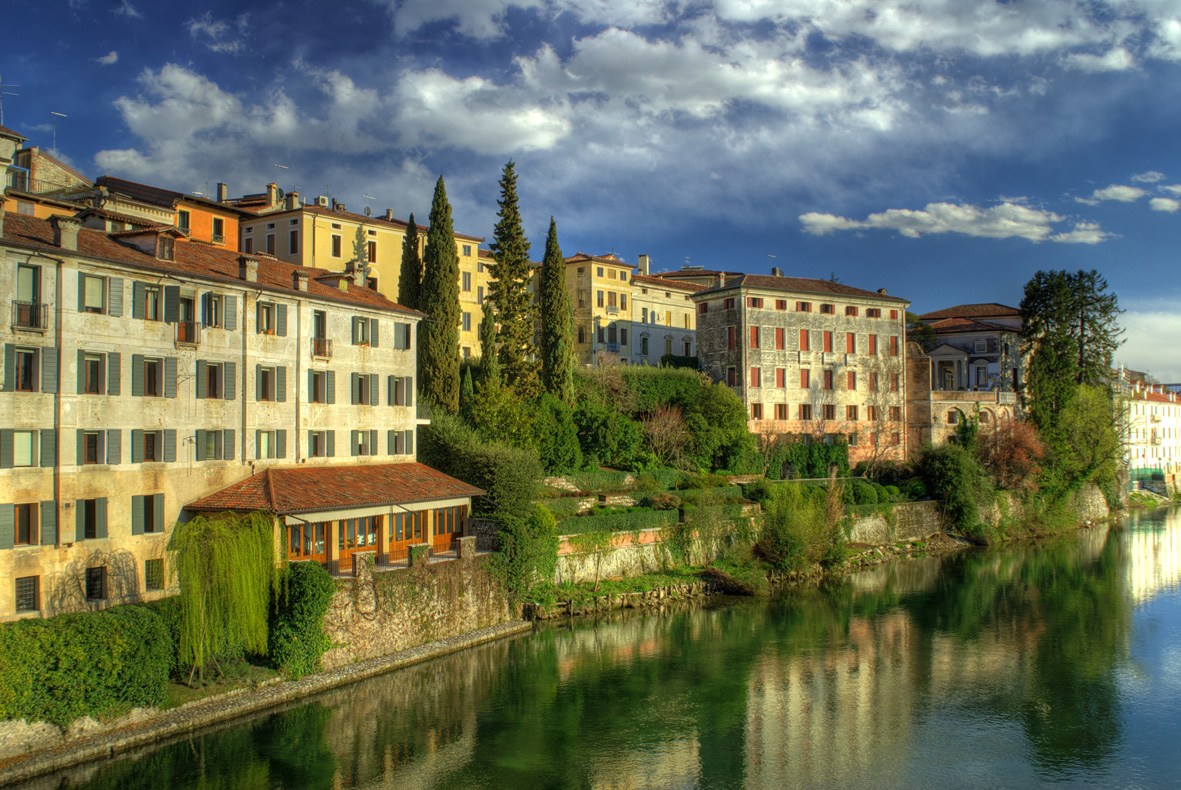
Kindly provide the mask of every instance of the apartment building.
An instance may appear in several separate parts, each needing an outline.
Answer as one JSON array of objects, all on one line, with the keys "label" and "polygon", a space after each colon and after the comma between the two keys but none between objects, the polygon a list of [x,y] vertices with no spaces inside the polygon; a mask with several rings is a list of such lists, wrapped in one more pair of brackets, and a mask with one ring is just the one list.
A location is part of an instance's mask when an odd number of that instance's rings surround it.
[{"label": "apartment building", "polygon": [[1015,393],[1020,390],[1023,377],[1023,363],[1020,344],[1022,327],[1021,313],[1017,308],[995,303],[959,305],[923,314],[918,317],[934,331],[937,343],[927,354],[931,361],[933,385],[940,391],[997,391]]},{"label": "apartment building", "polygon": [[746,274],[719,281],[692,296],[697,310],[698,356],[704,369],[714,380],[726,383],[746,404],[751,432],[771,437],[782,434],[801,435],[824,441],[848,440],[851,460],[902,459],[906,452],[904,427],[906,338],[904,318],[908,300],[831,281],[782,276],[776,268],[771,276]]},{"label": "apartment building", "polygon": [[[420,315],[359,284],[357,273],[328,272],[192,242],[178,229],[155,226],[111,233],[84,227],[78,218],[39,219],[0,211],[0,281],[12,312],[0,330],[4,361],[0,386],[0,619],[42,615],[164,595],[171,583],[167,544],[173,524],[188,517],[187,505],[248,480],[279,495],[287,489],[273,477],[283,468],[317,469],[315,480],[271,508],[290,558],[320,560],[334,569],[354,551],[373,550],[388,558],[411,543],[461,533],[473,490],[414,462],[418,419],[415,401],[415,341]],[[313,488],[320,502],[328,488],[350,502],[316,510],[321,531],[288,545],[289,530],[310,522],[299,502]],[[409,520],[395,524],[394,507]]]},{"label": "apartment building", "polygon": [[617,361],[625,364],[632,358],[631,349],[632,314],[629,300],[632,295],[631,277],[634,267],[613,254],[594,256],[580,252],[566,258],[566,280],[574,321],[576,360],[578,364],[594,365],[604,361]]},{"label": "apartment building", "polygon": [[1121,375],[1119,399],[1124,414],[1119,428],[1124,448],[1124,458],[1133,480],[1164,495],[1171,495],[1177,491],[1181,476],[1181,397],[1174,389]]},{"label": "apartment building", "polygon": [[[670,279],[654,277],[641,273],[631,277],[631,316],[633,331],[631,364],[659,365],[664,355],[691,357],[696,354],[696,308],[692,300],[692,295],[705,289],[704,285]],[[646,256],[640,256],[640,269],[642,273],[646,267]]]}]

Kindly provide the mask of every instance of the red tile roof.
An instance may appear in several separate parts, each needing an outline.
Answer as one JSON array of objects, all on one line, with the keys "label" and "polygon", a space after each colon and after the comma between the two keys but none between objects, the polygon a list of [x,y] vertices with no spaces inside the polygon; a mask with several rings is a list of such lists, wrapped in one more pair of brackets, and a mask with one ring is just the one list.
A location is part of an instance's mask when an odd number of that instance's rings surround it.
[{"label": "red tile roof", "polygon": [[641,275],[633,275],[631,279],[633,283],[647,284],[655,287],[694,292],[703,290],[707,287],[702,284],[670,279],[664,279],[651,276]]},{"label": "red tile roof", "polygon": [[712,294],[742,287],[837,296],[867,298],[903,304],[910,304],[908,300],[850,286],[830,280],[748,274],[743,274],[727,280],[722,286],[711,286],[697,295]]},{"label": "red tile roof", "polygon": [[6,136],[19,138],[22,142],[28,139],[28,138],[13,130],[3,126],[0,126],[0,134],[6,135]]},{"label": "red tile roof", "polygon": [[[256,216],[259,221],[269,221],[274,217],[301,212],[318,215],[341,217],[354,221],[388,224],[404,229],[409,226],[409,222],[395,218],[388,221],[384,215],[367,215],[305,203],[300,208],[292,209],[281,209],[267,212],[263,212],[257,209],[248,209],[253,216],[248,221],[253,221]],[[477,242],[483,242],[485,238],[452,231],[455,237]],[[424,235],[429,232],[429,227],[416,223],[419,235]]]},{"label": "red tile roof", "polygon": [[684,269],[666,272],[650,273],[651,277],[663,279],[678,279],[682,277],[714,277],[718,276],[737,277],[742,273],[717,270],[709,270],[697,268]]},{"label": "red tile roof", "polygon": [[580,252],[578,252],[572,256],[565,257],[565,263],[585,262],[589,261],[600,262],[616,265],[631,266],[616,255],[611,253],[599,256],[590,255]]},{"label": "red tile roof", "polygon": [[221,203],[205,197],[160,188],[110,176],[104,175],[97,178],[94,185],[107,188],[109,192],[125,196],[134,200],[170,209],[174,209],[181,201],[203,206],[208,209],[219,210],[232,215],[244,216],[242,211],[236,206]]},{"label": "red tile roof", "polygon": [[950,334],[980,332],[1019,332],[1019,328],[968,318],[949,318],[931,322],[929,326],[938,334]]},{"label": "red tile roof", "polygon": [[980,303],[978,304],[968,304],[955,306],[923,314],[918,317],[923,320],[931,320],[949,318],[978,318],[1012,316],[1021,316],[1019,309],[997,303]]},{"label": "red tile roof", "polygon": [[[244,284],[239,277],[239,252],[179,240],[174,246],[174,261],[161,260],[128,243],[123,243],[99,230],[80,228],[78,234],[78,254],[87,257],[135,266],[161,272],[170,272],[203,279]],[[392,302],[373,289],[355,286],[344,292],[315,278],[330,273],[320,269],[298,266],[264,256],[254,255],[258,262],[258,281],[249,286],[295,295],[294,272],[298,269],[309,274],[307,297],[355,304],[368,308],[395,311],[417,316],[423,314]],[[53,230],[49,221],[7,212],[2,236],[7,242],[47,249],[50,255],[58,256],[63,251],[53,243]]]},{"label": "red tile roof", "polygon": [[306,466],[283,468],[269,468],[227,488],[186,505],[186,509],[197,511],[262,510],[281,515],[353,508],[384,506],[480,496],[484,491],[417,462],[380,465]]}]

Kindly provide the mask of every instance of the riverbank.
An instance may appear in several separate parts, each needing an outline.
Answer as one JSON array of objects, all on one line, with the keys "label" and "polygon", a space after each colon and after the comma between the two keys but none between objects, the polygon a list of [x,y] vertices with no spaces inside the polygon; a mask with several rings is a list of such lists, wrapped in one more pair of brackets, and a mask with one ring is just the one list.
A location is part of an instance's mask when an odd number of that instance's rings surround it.
[{"label": "riverbank", "polygon": [[[9,785],[84,763],[109,758],[150,744],[157,745],[230,720],[305,699],[315,694],[493,641],[523,634],[532,630],[532,623],[525,621],[514,621],[484,628],[291,681],[273,680],[255,689],[243,689],[205,698],[164,712],[139,711],[132,721],[99,729],[89,728],[85,733],[69,739],[58,731],[57,742],[28,744],[29,751],[0,760],[0,786]],[[10,743],[18,735],[11,730],[0,738]],[[6,722],[10,730],[23,722]]]}]

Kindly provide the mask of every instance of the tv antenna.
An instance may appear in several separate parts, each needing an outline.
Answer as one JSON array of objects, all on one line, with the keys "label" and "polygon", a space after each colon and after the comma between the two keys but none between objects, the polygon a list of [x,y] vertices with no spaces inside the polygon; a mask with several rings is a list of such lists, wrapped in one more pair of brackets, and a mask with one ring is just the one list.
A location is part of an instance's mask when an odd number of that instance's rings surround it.
[{"label": "tv antenna", "polygon": [[[5,91],[2,77],[0,77],[0,126],[2,126],[4,122],[3,111],[3,98],[5,95],[12,96],[18,96],[21,94],[9,91]],[[11,84],[7,87],[19,87],[19,85]]]},{"label": "tv antenna", "polygon": [[55,158],[58,154],[58,151],[56,147],[56,129],[57,117],[66,118],[69,116],[55,111],[51,111],[51,116],[53,116],[53,133],[52,137],[53,147],[53,151]]}]

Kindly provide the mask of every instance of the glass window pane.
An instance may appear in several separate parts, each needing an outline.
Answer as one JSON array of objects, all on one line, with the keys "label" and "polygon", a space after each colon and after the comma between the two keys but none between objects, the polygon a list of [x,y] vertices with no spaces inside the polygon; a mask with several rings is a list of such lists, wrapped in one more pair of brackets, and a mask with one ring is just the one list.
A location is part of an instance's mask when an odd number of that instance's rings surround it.
[{"label": "glass window pane", "polygon": [[103,288],[104,282],[102,278],[96,277],[86,277],[85,284],[84,304],[87,310],[92,310],[96,312],[101,312],[103,305]]},{"label": "glass window pane", "polygon": [[34,439],[34,434],[30,431],[14,431],[14,466],[32,466],[34,453],[33,451]]}]

